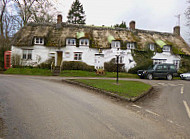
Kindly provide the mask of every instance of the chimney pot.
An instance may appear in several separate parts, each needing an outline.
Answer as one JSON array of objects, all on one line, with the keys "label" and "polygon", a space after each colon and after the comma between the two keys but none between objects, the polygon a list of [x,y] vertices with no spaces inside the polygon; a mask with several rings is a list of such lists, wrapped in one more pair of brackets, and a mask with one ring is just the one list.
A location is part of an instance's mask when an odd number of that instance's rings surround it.
[{"label": "chimney pot", "polygon": [[62,15],[60,13],[57,17],[57,24],[58,24],[62,23]]},{"label": "chimney pot", "polygon": [[135,23],[136,25],[135,21],[131,21],[129,24],[129,28],[132,30],[135,30]]},{"label": "chimney pot", "polygon": [[175,26],[173,30],[173,34],[180,36],[180,26]]}]

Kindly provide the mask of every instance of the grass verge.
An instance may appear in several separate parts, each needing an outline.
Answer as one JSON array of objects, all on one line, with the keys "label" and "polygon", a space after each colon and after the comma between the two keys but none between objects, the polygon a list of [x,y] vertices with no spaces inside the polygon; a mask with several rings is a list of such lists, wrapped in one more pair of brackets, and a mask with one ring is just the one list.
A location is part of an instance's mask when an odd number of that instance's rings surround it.
[{"label": "grass verge", "polygon": [[[95,74],[97,73],[93,72],[78,70],[63,70],[60,74],[60,76],[65,77],[106,77],[115,78],[117,73],[115,72],[106,72],[106,74],[104,75],[97,75]],[[13,74],[30,75],[35,75],[50,76],[52,75],[51,71],[47,69],[31,68],[11,68],[7,70],[3,73],[6,74]],[[119,73],[119,77],[122,78],[140,78],[135,74],[125,73],[121,72],[123,73]]]},{"label": "grass verge", "polygon": [[74,81],[82,83],[87,85],[90,86],[101,89],[102,90],[108,91],[123,97],[130,98],[132,98],[137,97],[141,95],[145,92],[149,90],[151,87],[151,85],[136,81],[124,81],[120,80],[119,83],[120,84],[116,84],[115,80],[105,80],[89,79],[76,79],[72,81]]},{"label": "grass verge", "polygon": [[51,70],[46,69],[32,68],[11,68],[7,70],[3,73],[6,74],[14,74],[29,75],[38,75],[47,76],[51,76],[52,75]]},{"label": "grass verge", "polygon": [[[116,72],[106,72],[105,75],[97,75],[95,74],[97,73],[93,72],[78,70],[63,70],[60,75],[60,76],[67,77],[104,77],[115,78],[117,74]],[[121,78],[139,78],[138,75],[134,74],[127,73],[121,72],[119,74],[120,79]]]}]

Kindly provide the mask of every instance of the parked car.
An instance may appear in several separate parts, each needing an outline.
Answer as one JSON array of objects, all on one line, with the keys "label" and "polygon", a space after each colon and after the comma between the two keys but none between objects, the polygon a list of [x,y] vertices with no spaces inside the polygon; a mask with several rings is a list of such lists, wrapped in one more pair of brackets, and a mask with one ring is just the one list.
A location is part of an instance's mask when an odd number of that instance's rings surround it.
[{"label": "parked car", "polygon": [[189,72],[181,74],[180,73],[180,77],[183,81],[183,79],[190,80],[190,70]]},{"label": "parked car", "polygon": [[147,79],[151,80],[155,77],[162,78],[166,78],[168,80],[172,80],[174,76],[177,76],[177,70],[175,66],[176,65],[170,64],[168,64],[164,63],[166,64],[158,64],[154,65],[152,69],[144,70],[138,70],[137,73],[140,78],[149,78]]}]

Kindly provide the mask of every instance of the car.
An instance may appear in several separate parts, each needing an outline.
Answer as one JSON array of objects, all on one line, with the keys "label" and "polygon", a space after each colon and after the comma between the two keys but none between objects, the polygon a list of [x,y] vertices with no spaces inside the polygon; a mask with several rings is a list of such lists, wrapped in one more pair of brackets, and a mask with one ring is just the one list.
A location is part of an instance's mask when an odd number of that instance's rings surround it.
[{"label": "car", "polygon": [[187,79],[185,80],[190,80],[190,70],[189,72],[181,74],[180,73],[180,77],[182,80]]},{"label": "car", "polygon": [[174,76],[177,76],[177,70],[175,66],[176,65],[171,64],[167,64],[166,63],[162,64],[157,64],[153,66],[153,68],[146,70],[139,70],[137,71],[137,75],[141,78],[146,78],[150,80],[151,80],[156,77],[161,78],[166,78],[168,80],[172,80]]}]

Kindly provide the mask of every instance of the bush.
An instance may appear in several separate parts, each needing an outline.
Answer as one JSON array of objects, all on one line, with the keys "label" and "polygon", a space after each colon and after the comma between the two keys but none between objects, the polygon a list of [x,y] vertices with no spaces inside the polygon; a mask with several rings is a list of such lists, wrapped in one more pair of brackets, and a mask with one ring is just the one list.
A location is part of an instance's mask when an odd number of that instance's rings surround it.
[{"label": "bush", "polygon": [[62,70],[78,70],[91,71],[95,71],[94,66],[87,65],[86,63],[78,61],[64,61],[62,65]]},{"label": "bush", "polygon": [[[117,70],[117,66],[115,62],[115,58],[114,58],[109,62],[105,62],[104,65],[104,69],[109,72],[116,72]],[[118,67],[119,72],[124,72],[124,67],[123,69],[124,64],[119,64]]]},{"label": "bush", "polygon": [[190,57],[183,57],[181,60],[181,61],[180,67],[178,71],[179,75],[181,73],[189,72],[190,70]]},{"label": "bush", "polygon": [[147,69],[152,65],[153,61],[149,59],[146,59],[148,60],[144,60],[146,61],[138,65],[133,68],[129,69],[128,73],[129,71],[129,73],[136,74],[138,70],[146,70]]},{"label": "bush", "polygon": [[42,63],[37,66],[38,68],[45,69],[51,69],[51,65],[54,60],[55,59],[50,58],[52,59],[49,59]]},{"label": "bush", "polygon": [[13,68],[18,68],[22,67],[21,64],[21,59],[20,55],[16,54],[13,54],[11,58],[11,63]]}]

